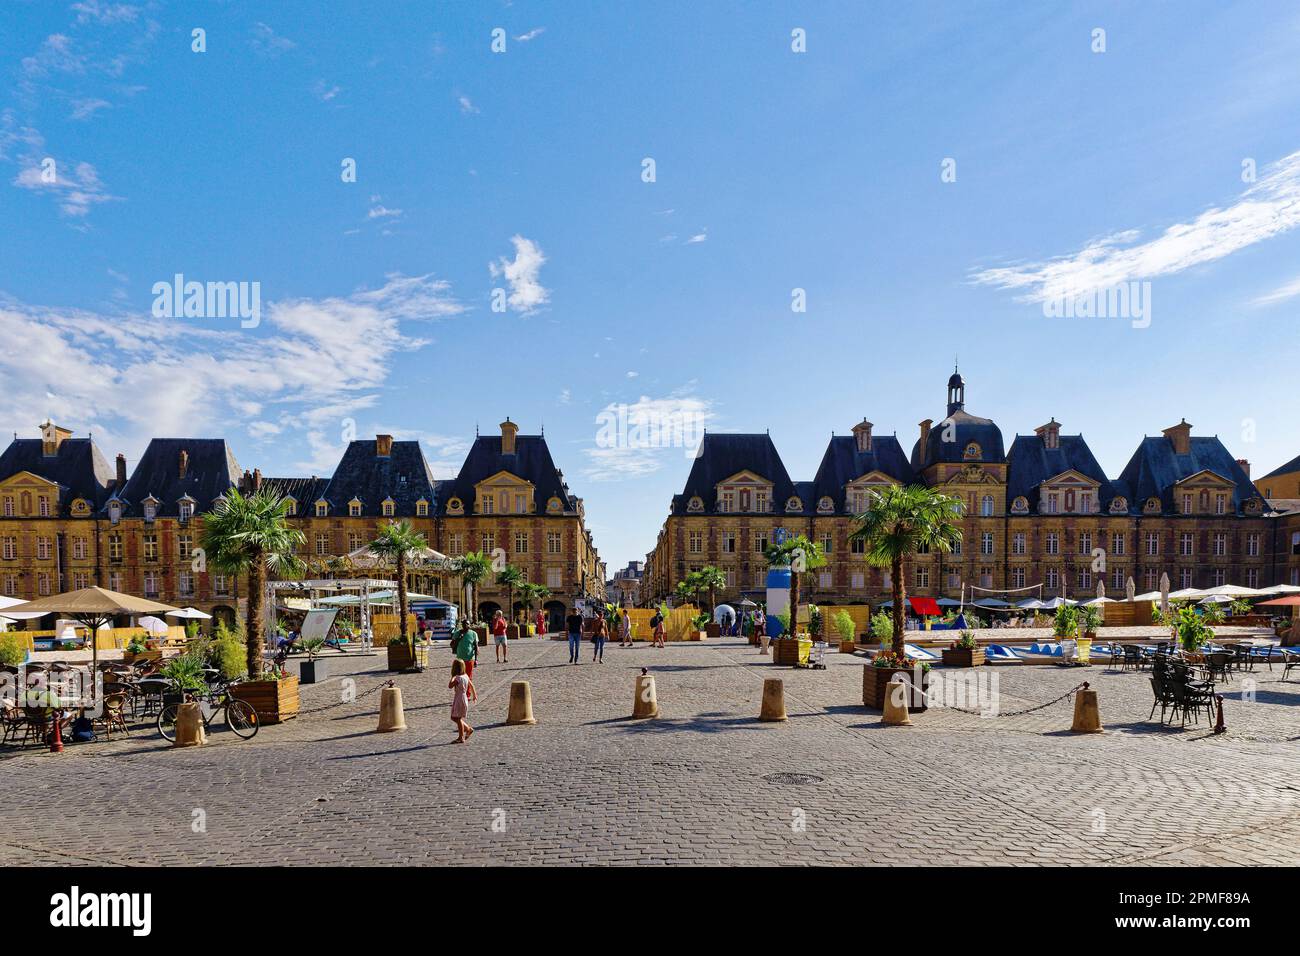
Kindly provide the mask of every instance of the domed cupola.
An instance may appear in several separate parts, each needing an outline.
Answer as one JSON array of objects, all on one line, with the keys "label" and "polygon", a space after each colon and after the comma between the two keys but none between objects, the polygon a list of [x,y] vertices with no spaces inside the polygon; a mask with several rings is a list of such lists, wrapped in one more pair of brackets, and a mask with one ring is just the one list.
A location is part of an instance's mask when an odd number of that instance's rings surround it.
[{"label": "domed cupola", "polygon": [[947,395],[947,413],[950,417],[955,412],[964,408],[964,381],[955,365],[954,372],[948,380]]},{"label": "domed cupola", "polygon": [[972,415],[964,409],[965,382],[959,372],[955,369],[947,383],[947,417],[942,421],[934,424],[928,419],[921,423],[921,433],[911,455],[913,468],[919,471],[938,463],[1005,463],[1005,456],[1002,436],[999,428],[991,420]]}]

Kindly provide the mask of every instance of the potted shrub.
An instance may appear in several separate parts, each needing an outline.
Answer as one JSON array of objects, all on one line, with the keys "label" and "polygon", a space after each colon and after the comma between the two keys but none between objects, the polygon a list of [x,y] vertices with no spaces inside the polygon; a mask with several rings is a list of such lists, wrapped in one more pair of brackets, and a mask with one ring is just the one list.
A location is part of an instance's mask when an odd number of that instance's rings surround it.
[{"label": "potted shrub", "polygon": [[0,665],[15,666],[23,664],[27,656],[26,642],[16,634],[8,633],[0,633]]},{"label": "potted shrub", "polygon": [[300,643],[307,656],[306,660],[301,662],[299,668],[299,679],[302,684],[313,684],[324,680],[328,675],[328,662],[318,659],[325,646],[325,639],[321,637],[314,637]]},{"label": "potted shrub", "polygon": [[851,615],[844,611],[837,611],[832,618],[832,625],[839,638],[839,650],[843,653],[852,653],[855,648],[855,624]]},{"label": "potted shrub", "polygon": [[184,703],[186,694],[199,692],[206,689],[204,674],[205,661],[197,655],[186,653],[173,658],[161,668],[160,675],[172,682],[172,688],[163,693],[163,705]]},{"label": "potted shrub", "polygon": [[796,634],[791,618],[790,610],[780,612],[777,616],[782,625],[782,633],[772,645],[773,651],[773,664],[785,666],[795,666],[808,660],[813,642],[806,634]]},{"label": "potted shrub", "polygon": [[1102,624],[1102,615],[1097,605],[1088,605],[1081,608],[1080,622],[1084,640],[1095,641],[1097,628]]},{"label": "potted shrub", "polygon": [[863,666],[863,702],[864,706],[883,710],[888,685],[896,674],[903,673],[908,683],[914,686],[919,672],[921,683],[921,693],[908,693],[908,709],[914,712],[928,709],[924,694],[930,687],[930,664],[924,661],[915,666],[904,658],[896,657],[892,651],[881,650],[871,662]]},{"label": "potted shrub", "polygon": [[945,666],[958,667],[973,667],[983,665],[986,661],[986,655],[984,649],[979,646],[973,634],[968,630],[963,630],[957,640],[948,648],[942,650],[942,661]]},{"label": "potted shrub", "polygon": [[1192,606],[1180,606],[1171,613],[1173,631],[1180,646],[1190,654],[1197,654],[1202,645],[1214,638],[1214,632],[1207,625],[1203,617]]},{"label": "potted shrub", "polygon": [[273,667],[264,671],[257,680],[245,681],[230,685],[231,695],[252,705],[257,713],[259,722],[272,724],[282,722],[297,715],[300,707],[299,688],[299,678]]},{"label": "potted shrub", "polygon": [[885,650],[892,640],[893,628],[893,619],[891,615],[883,611],[879,611],[871,617],[867,636],[881,646],[881,650]]},{"label": "potted shrub", "polygon": [[1054,634],[1058,641],[1070,640],[1077,637],[1079,618],[1078,608],[1068,605],[1063,605],[1056,610],[1053,622]]},{"label": "potted shrub", "polygon": [[709,615],[704,611],[692,618],[692,624],[695,630],[695,640],[705,640],[708,635]]},{"label": "potted shrub", "polygon": [[391,671],[404,671],[415,667],[415,659],[414,650],[410,642],[399,635],[389,638],[387,645],[387,669]]}]

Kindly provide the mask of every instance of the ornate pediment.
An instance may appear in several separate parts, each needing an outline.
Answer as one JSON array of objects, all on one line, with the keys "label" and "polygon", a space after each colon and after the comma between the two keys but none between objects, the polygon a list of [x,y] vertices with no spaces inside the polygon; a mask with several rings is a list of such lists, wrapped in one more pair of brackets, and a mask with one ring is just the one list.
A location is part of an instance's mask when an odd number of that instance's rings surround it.
[{"label": "ornate pediment", "polygon": [[1044,486],[1055,488],[1064,488],[1069,487],[1089,489],[1096,489],[1100,487],[1100,482],[1073,469],[1069,469],[1042,482]]},{"label": "ornate pediment", "polygon": [[943,483],[950,486],[961,485],[1000,485],[999,480],[994,476],[977,465],[971,464],[954,471]]},{"label": "ornate pediment", "polygon": [[1235,483],[1228,479],[1208,469],[1204,469],[1175,482],[1175,486],[1181,489],[1205,487],[1227,490],[1235,489]]}]

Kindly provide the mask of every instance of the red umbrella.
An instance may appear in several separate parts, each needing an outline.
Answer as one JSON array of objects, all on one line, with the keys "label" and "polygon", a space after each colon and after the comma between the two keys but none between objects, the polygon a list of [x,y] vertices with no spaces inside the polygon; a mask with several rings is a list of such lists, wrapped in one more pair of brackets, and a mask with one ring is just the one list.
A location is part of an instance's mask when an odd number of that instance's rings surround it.
[{"label": "red umbrella", "polygon": [[1300,594],[1296,594],[1270,600],[1258,602],[1257,606],[1300,606]]}]

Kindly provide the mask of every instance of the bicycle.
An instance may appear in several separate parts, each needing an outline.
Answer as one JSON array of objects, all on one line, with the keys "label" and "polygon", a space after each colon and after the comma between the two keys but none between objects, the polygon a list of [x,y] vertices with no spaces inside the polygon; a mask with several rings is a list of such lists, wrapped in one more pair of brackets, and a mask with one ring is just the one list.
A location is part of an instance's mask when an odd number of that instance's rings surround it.
[{"label": "bicycle", "polygon": [[[247,702],[231,696],[229,689],[231,685],[225,684],[216,690],[201,694],[186,694],[186,702],[199,702],[204,728],[208,728],[219,712],[224,712],[225,725],[239,737],[246,740],[255,736],[260,726],[256,710]],[[162,737],[169,742],[174,742],[176,722],[179,704],[173,703],[164,707],[157,718],[157,728]]]}]

